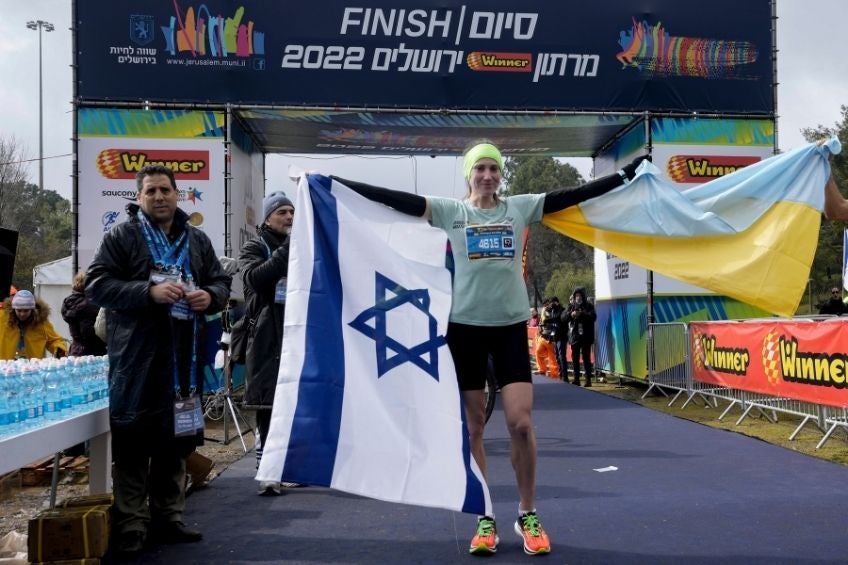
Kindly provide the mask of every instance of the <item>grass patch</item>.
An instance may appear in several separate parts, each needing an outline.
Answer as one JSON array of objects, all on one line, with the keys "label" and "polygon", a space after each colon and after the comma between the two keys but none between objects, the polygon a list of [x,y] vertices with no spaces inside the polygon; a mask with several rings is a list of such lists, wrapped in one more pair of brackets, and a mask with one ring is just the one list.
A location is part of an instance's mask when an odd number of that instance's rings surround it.
[{"label": "grass patch", "polygon": [[632,402],[665,413],[709,426],[742,434],[807,455],[848,466],[848,434],[843,427],[836,430],[821,449],[815,449],[824,434],[813,421],[808,422],[793,441],[788,438],[801,422],[802,418],[789,414],[768,412],[777,416],[776,424],[770,421],[756,410],[752,410],[744,420],[737,425],[737,421],[742,414],[742,409],[735,407],[721,420],[718,419],[728,406],[728,401],[718,400],[718,406],[707,406],[702,400],[694,400],[682,409],[687,395],[682,395],[669,407],[669,402],[674,397],[652,392],[647,398],[641,398],[647,389],[647,384],[640,381],[623,380],[619,385],[613,378],[613,382],[595,383],[590,390]]}]

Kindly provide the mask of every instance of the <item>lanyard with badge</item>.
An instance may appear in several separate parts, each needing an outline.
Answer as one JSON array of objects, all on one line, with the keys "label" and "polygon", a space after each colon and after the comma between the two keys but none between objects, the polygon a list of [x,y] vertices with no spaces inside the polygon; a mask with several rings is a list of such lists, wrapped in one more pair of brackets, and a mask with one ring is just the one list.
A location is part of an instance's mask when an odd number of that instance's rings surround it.
[{"label": "lanyard with badge", "polygon": [[[287,286],[287,277],[283,276],[276,284],[275,289],[274,302],[277,304],[286,304]],[[270,247],[261,235],[259,238],[265,247],[267,254],[269,260],[272,254]]]},{"label": "lanyard with badge", "polygon": [[[182,299],[170,307],[173,379],[175,392],[174,411],[174,431],[175,437],[193,436],[203,430],[203,420],[200,400],[197,393],[197,317],[183,298]],[[189,242],[187,229],[171,244],[162,229],[152,225],[140,209],[138,216],[146,242],[156,264],[148,279],[153,285],[168,282],[180,283],[187,292],[195,288],[189,262]],[[192,320],[192,348],[189,372],[189,392],[187,397],[183,397],[179,378],[176,337],[175,320]]]}]

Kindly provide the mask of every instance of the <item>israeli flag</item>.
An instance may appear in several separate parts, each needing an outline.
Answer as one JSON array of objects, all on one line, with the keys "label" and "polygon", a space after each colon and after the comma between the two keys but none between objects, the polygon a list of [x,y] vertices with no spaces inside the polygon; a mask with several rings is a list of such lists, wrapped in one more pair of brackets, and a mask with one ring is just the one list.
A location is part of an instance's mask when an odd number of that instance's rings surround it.
[{"label": "israeli flag", "polygon": [[447,267],[447,235],[426,222],[365,199],[337,181],[322,175],[302,176],[295,202],[296,216],[291,235],[286,311],[282,354],[270,429],[256,480],[282,480],[332,488],[381,500],[491,515],[489,490],[471,453],[454,366],[445,339],[451,302],[451,273]]}]

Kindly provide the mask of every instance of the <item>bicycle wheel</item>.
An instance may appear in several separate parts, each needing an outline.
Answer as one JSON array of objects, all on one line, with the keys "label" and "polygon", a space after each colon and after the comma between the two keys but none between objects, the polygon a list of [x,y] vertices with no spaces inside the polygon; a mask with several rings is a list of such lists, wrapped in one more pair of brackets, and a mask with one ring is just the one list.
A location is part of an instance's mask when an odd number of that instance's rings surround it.
[{"label": "bicycle wheel", "polygon": [[226,398],[218,392],[216,392],[208,396],[204,404],[204,416],[210,420],[216,421],[221,419],[224,415]]}]

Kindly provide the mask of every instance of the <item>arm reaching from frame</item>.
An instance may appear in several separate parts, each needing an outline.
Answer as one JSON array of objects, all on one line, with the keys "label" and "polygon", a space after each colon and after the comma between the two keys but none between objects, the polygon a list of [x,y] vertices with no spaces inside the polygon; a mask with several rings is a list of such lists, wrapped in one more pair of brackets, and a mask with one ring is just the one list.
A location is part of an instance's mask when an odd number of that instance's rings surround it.
[{"label": "arm reaching from frame", "polygon": [[825,197],[824,214],[827,219],[841,221],[848,221],[848,200],[840,192],[832,175],[825,186]]}]

